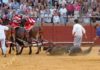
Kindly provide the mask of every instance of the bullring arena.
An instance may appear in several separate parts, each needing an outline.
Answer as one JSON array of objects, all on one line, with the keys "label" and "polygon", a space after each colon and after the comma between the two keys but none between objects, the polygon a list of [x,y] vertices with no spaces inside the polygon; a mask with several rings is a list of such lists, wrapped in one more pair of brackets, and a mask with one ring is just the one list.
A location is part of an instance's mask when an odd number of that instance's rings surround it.
[{"label": "bullring arena", "polygon": [[[2,42],[0,43],[2,47],[2,51],[0,48],[0,70],[100,70],[100,35],[97,37],[99,38],[94,44],[94,39],[96,36],[97,26],[95,29],[94,26],[97,22],[98,23],[100,24],[100,0],[0,0],[0,25],[3,25],[9,27],[9,29],[6,33],[6,40],[8,43],[7,45],[6,43],[7,49],[7,54],[4,52],[6,52],[6,48]],[[73,41],[72,30],[74,23],[75,20],[79,19],[79,24],[80,22],[85,29],[86,29],[87,38],[86,40],[84,35],[83,37],[81,49],[82,48],[81,54],[79,51],[78,53],[78,55],[76,55],[72,56],[68,54],[69,53],[72,52],[70,50],[66,49],[66,46],[69,47],[67,46],[71,47],[69,44],[73,45]],[[48,50],[46,46],[50,43],[54,43],[52,47],[53,48],[58,52],[59,48],[64,48],[60,50],[65,54],[61,55],[51,55],[51,53],[50,52],[46,52]],[[38,45],[38,41],[40,43],[42,43],[42,48],[40,53],[38,55],[37,48],[32,45],[35,40],[35,44],[38,46],[38,50],[40,50],[41,46]],[[9,49],[14,47],[15,46],[16,47],[14,51],[13,50],[11,54],[9,54]],[[81,50],[76,44],[76,47],[74,47],[74,49],[80,51]],[[43,42],[50,42],[45,45],[43,45]],[[47,50],[46,51],[42,51],[44,46]],[[22,49],[21,48],[25,47],[24,48],[22,54],[20,54]],[[0,35],[4,34],[1,29],[0,33],[1,31]],[[11,46],[7,46],[10,42],[11,44]],[[50,44],[49,47],[49,51],[50,51],[51,47]],[[87,54],[83,54],[84,50]],[[88,51],[86,52],[87,48],[89,48]],[[31,47],[32,49],[32,55],[31,52]],[[100,33],[100,29],[98,32]],[[29,53],[29,49],[30,47],[30,51]],[[78,23],[77,20],[76,23]],[[80,35],[82,33],[81,31]],[[78,44],[80,42],[79,40]],[[78,49],[76,49],[77,46]],[[66,52],[68,52],[67,55]],[[37,29],[34,28],[36,27]],[[1,38],[0,40],[1,42]],[[56,46],[56,50],[55,48]],[[37,51],[37,55],[36,53]]]},{"label": "bullring arena", "polygon": [[[45,52],[45,51],[42,50],[42,51],[40,52],[40,54],[37,55],[37,54],[34,53],[36,52],[36,49],[38,49],[36,47],[33,47],[32,50],[34,51],[32,53],[31,55],[28,55],[28,51],[30,50],[28,48],[26,48],[23,50],[23,53],[21,55],[15,55],[15,52],[13,51],[12,54],[7,54],[7,57],[6,58],[2,56],[2,54],[0,54],[0,70],[100,70],[100,66],[99,66],[100,65],[100,52],[99,52],[100,46],[99,45],[96,46],[97,45],[93,46],[93,48],[92,51],[89,54],[86,55],[69,56],[70,55],[64,54],[64,55],[57,55],[57,56],[50,55]],[[71,36],[67,34],[67,37],[69,37],[67,40],[63,40],[64,38],[63,37],[65,36],[66,39],[66,35],[63,35],[66,32],[66,29],[65,28],[67,28],[68,30],[71,30],[71,26],[61,26],[59,27],[59,25],[58,26],[56,26],[54,28],[55,29],[55,32],[59,32],[57,31],[58,29],[61,29],[62,34],[60,34],[61,37],[59,37],[59,35],[56,35],[56,39],[54,39],[55,37],[52,38],[52,37],[48,37],[46,35],[50,35],[49,33],[50,33],[49,31],[52,30],[52,27],[49,26],[45,26],[43,28],[44,29],[45,33],[47,33],[47,34],[44,34],[44,36],[46,40],[54,40],[54,41],[61,41],[61,39],[62,39],[62,43],[64,41],[68,42],[68,40],[70,40],[71,41],[72,39],[71,39],[72,37]],[[84,41],[88,43],[86,45],[82,45],[82,50],[84,50],[91,46],[91,43],[88,42],[92,42],[92,39],[91,38],[93,38],[94,34],[90,34],[93,33],[91,32],[91,33],[88,32],[88,38],[89,40],[83,40],[83,43]],[[87,31],[90,31],[91,29],[90,25],[89,26],[85,26],[87,28]],[[45,28],[48,28],[48,32],[45,31],[46,30]],[[51,34],[51,36],[53,36],[54,34]],[[89,35],[93,35],[93,36],[89,36]],[[56,31],[56,28],[58,28]],[[55,33],[55,34],[58,34],[58,33]],[[97,44],[99,43],[97,42]],[[90,30],[89,27],[90,27]],[[64,32],[65,29],[65,32]],[[94,30],[91,30],[94,31]],[[62,36],[63,35],[63,37]],[[10,49],[8,48],[8,49]],[[50,28],[51,28],[51,29]],[[92,28],[93,29],[93,28]],[[69,33],[70,34],[70,33]],[[58,36],[58,37],[57,36]],[[62,37],[62,38],[61,38]],[[63,39],[62,39],[63,38]],[[69,39],[70,38],[70,39]],[[1,53],[1,52],[0,53]]]},{"label": "bullring arena", "polygon": [[[28,49],[24,49],[24,53],[23,51],[22,55],[16,56],[13,52],[10,56],[8,53],[7,58],[5,58],[0,55],[0,70],[100,70],[100,54],[98,53],[98,49],[100,49],[100,47],[99,46],[95,46],[90,54],[82,56],[81,55],[77,56],[70,56],[66,55],[52,56],[48,55],[44,52],[43,51],[38,55],[35,54],[35,50],[33,51],[32,55],[28,55],[28,53],[27,55]],[[86,49],[84,48],[83,48],[81,49]],[[36,48],[32,48],[34,49]]]}]

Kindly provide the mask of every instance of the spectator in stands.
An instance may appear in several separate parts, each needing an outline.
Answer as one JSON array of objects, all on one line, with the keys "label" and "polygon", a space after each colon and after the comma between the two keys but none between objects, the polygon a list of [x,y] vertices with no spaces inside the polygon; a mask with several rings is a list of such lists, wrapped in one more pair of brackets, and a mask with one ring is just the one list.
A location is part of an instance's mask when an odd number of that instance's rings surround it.
[{"label": "spectator in stands", "polygon": [[66,0],[60,0],[57,2],[61,5],[66,5]]},{"label": "spectator in stands", "polygon": [[88,11],[85,15],[84,17],[83,15],[83,22],[86,23],[92,23],[90,22],[92,14],[92,9],[88,9]]},{"label": "spectator in stands", "polygon": [[74,18],[77,19],[80,17],[81,6],[80,3],[76,2],[74,6],[74,10],[75,8],[74,13]]},{"label": "spectator in stands", "polygon": [[8,0],[2,0],[3,2],[4,3],[6,4],[10,1]]},{"label": "spectator in stands", "polygon": [[54,13],[57,9],[57,7],[56,9],[53,5],[51,9],[50,7],[50,11],[51,19],[51,23],[53,23],[53,17]]},{"label": "spectator in stands", "polygon": [[73,16],[74,14],[74,8],[73,4],[69,3],[68,3],[66,7],[68,12],[68,15]]},{"label": "spectator in stands", "polygon": [[57,7],[56,9],[53,5],[52,8],[50,8],[51,15],[55,14],[54,13],[57,9]]},{"label": "spectator in stands", "polygon": [[59,5],[58,1],[55,1],[54,3],[54,7],[56,7],[56,9],[59,9]]},{"label": "spectator in stands", "polygon": [[31,14],[36,22],[38,15],[38,10],[37,12],[36,7],[33,7],[31,11]]},{"label": "spectator in stands", "polygon": [[49,7],[46,7],[44,17],[45,15],[44,20],[46,23],[51,23],[52,14],[51,13]]},{"label": "spectator in stands", "polygon": [[91,3],[91,8],[94,10],[92,11],[96,11],[97,3],[97,1],[96,0],[92,0]]},{"label": "spectator in stands", "polygon": [[56,24],[60,23],[60,19],[58,11],[57,10],[54,12],[53,19],[53,23]]},{"label": "spectator in stands", "polygon": [[19,9],[20,5],[19,2],[15,1],[11,4],[11,8],[16,10]]},{"label": "spectator in stands", "polygon": [[40,18],[41,22],[44,22],[44,20],[45,8],[43,5],[41,5],[40,10]]},{"label": "spectator in stands", "polygon": [[75,1],[76,0],[65,0],[68,2],[66,3],[70,3],[73,4]]},{"label": "spectator in stands", "polygon": [[83,2],[82,9],[82,13],[84,13],[84,14],[88,12],[89,6],[87,2]]},{"label": "spectator in stands", "polygon": [[60,21],[61,23],[66,24],[67,20],[67,10],[65,6],[66,5],[62,5],[62,6],[59,11],[60,15]]},{"label": "spectator in stands", "polygon": [[96,10],[95,16],[96,15],[97,16],[96,19],[96,21],[100,21],[100,16],[99,18],[100,14],[100,7],[98,6]]},{"label": "spectator in stands", "polygon": [[47,0],[48,5],[51,9],[52,5],[52,0]]},{"label": "spectator in stands", "polygon": [[[69,20],[72,19],[72,21],[74,16],[76,20],[80,15],[84,16],[82,15],[87,15],[89,7],[90,8],[94,9],[93,10],[93,16],[95,16],[95,12],[97,12],[97,10],[100,6],[100,0],[9,0],[9,4],[8,2],[7,4],[8,0],[4,0],[7,2],[5,2],[3,1],[1,6],[0,4],[0,11],[1,9],[3,13],[4,9],[5,9],[5,4],[7,8],[7,6],[14,11],[15,10],[18,14],[29,15],[31,14],[29,13],[33,14],[31,13],[33,12],[29,12],[30,8],[37,7],[37,8],[40,12],[37,14],[40,14],[40,16],[37,16],[39,17],[35,19],[38,20],[38,18],[41,18],[41,9],[42,11],[41,7],[43,6],[44,8],[48,6],[49,6],[51,14],[50,12],[50,16],[52,14],[54,14],[54,10],[58,10],[63,9],[61,7],[62,5],[66,5],[68,17],[68,21]],[[92,20],[96,21],[96,20],[100,19],[96,17],[97,18],[92,18]],[[10,9],[6,9],[5,12],[9,10]],[[60,12],[60,17],[62,17],[61,13]],[[100,13],[99,11],[97,16],[99,16],[99,12]],[[71,15],[71,18],[69,18],[70,17]],[[45,12],[45,9],[44,10]],[[62,23],[62,20],[61,21]]]}]

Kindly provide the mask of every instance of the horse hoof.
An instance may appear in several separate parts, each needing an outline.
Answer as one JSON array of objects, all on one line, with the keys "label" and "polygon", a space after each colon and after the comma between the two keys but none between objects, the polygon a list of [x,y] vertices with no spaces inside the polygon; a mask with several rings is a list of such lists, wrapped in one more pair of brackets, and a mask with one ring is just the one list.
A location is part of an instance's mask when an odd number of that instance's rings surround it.
[{"label": "horse hoof", "polygon": [[[10,52],[9,54],[11,54]],[[3,55],[3,54],[2,53],[2,55]]]},{"label": "horse hoof", "polygon": [[34,53],[37,54],[39,54],[39,52]]},{"label": "horse hoof", "polygon": [[2,55],[5,57],[6,57],[6,54]]},{"label": "horse hoof", "polygon": [[21,53],[16,53],[16,55],[21,55]]},{"label": "horse hoof", "polygon": [[29,53],[30,56],[32,53]]},{"label": "horse hoof", "polygon": [[3,51],[2,54],[3,55],[4,55]]},{"label": "horse hoof", "polygon": [[99,53],[100,51],[100,50],[98,51]]},{"label": "horse hoof", "polygon": [[[11,54],[11,51],[7,52],[10,54]],[[2,54],[3,54],[3,53],[2,52]]]},{"label": "horse hoof", "polygon": [[18,53],[16,53],[16,55],[21,55]]}]

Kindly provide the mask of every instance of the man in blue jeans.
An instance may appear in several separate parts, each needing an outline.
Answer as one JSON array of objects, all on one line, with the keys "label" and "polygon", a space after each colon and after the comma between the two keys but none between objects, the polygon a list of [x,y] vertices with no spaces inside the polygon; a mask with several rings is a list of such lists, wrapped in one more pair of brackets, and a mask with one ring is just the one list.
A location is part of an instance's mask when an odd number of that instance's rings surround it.
[{"label": "man in blue jeans", "polygon": [[6,47],[5,43],[6,39],[5,30],[6,30],[10,29],[6,26],[3,26],[1,23],[2,23],[2,19],[0,19],[0,36],[1,47],[4,57],[6,57]]}]

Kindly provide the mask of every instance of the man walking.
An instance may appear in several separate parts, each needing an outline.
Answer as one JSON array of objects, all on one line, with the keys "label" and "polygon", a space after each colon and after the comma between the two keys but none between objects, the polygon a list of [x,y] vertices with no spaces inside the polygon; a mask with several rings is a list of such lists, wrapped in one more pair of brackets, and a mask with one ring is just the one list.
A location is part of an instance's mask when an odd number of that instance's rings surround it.
[{"label": "man walking", "polygon": [[80,24],[79,23],[77,19],[74,21],[75,23],[72,30],[72,34],[74,38],[73,45],[74,46],[70,48],[70,54],[75,53],[81,52],[81,47],[80,49],[81,45],[82,39],[84,34],[86,39],[87,38],[86,33],[86,31],[84,27]]},{"label": "man walking", "polygon": [[2,23],[2,19],[0,19],[0,36],[1,47],[4,57],[6,57],[6,50],[5,39],[6,39],[5,30],[6,30],[10,29],[6,26],[3,26],[1,23]]}]

